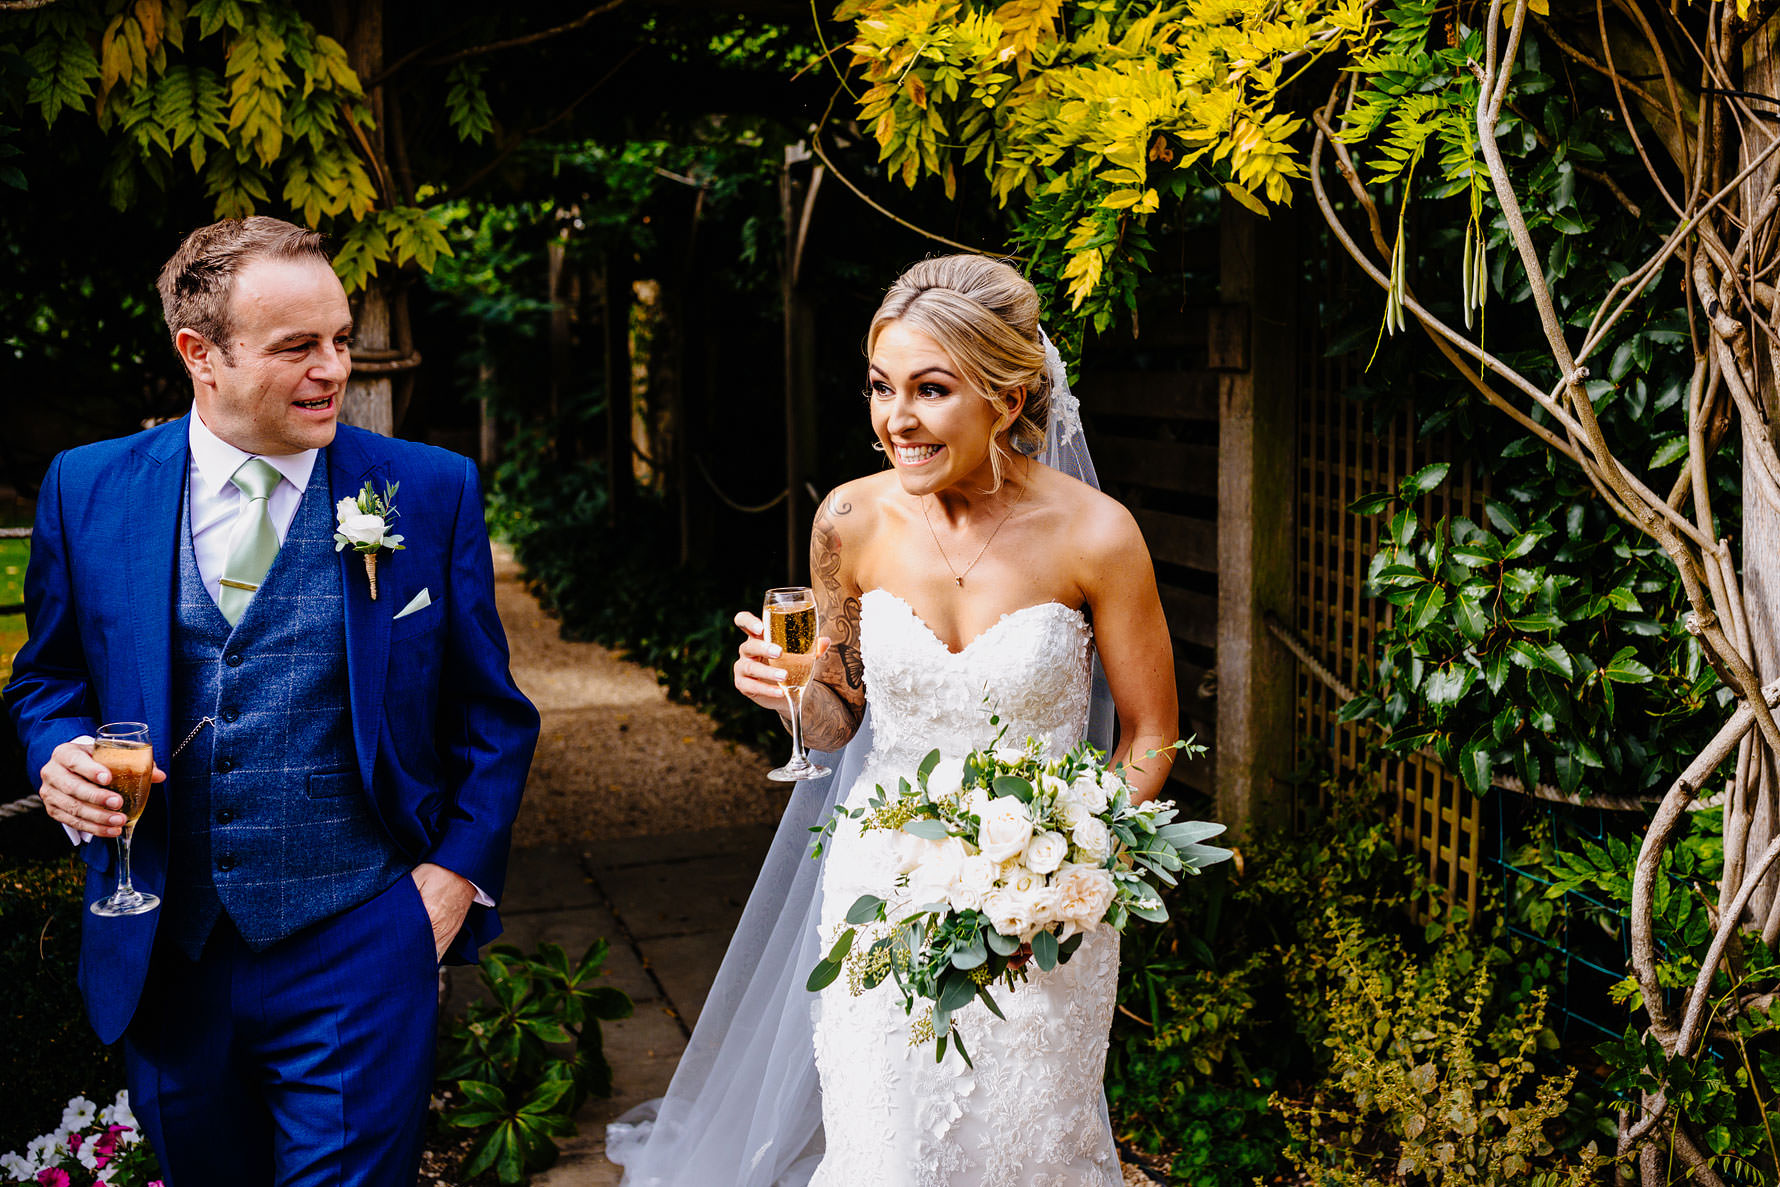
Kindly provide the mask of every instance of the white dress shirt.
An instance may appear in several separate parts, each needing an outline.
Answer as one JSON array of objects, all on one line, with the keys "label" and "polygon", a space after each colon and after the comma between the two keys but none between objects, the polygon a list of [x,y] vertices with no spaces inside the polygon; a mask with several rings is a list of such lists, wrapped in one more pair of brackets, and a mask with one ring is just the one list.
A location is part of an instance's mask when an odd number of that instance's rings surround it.
[{"label": "white dress shirt", "polygon": [[277,470],[282,478],[268,499],[268,511],[281,546],[316,465],[319,451],[313,449],[289,455],[253,455],[217,437],[202,421],[194,407],[189,422],[188,501],[192,542],[200,579],[213,601],[219,597],[219,582],[233,549],[235,532],[249,530],[246,520],[237,525],[244,495],[230,480],[244,462],[257,456]]},{"label": "white dress shirt", "polygon": [[[237,524],[244,494],[229,480],[245,461],[257,456],[277,470],[282,478],[268,499],[268,512],[282,546],[313,472],[320,451],[313,449],[290,455],[255,455],[244,451],[216,436],[203,422],[194,405],[189,421],[188,441],[190,458],[187,489],[192,545],[200,578],[213,601],[217,600],[227,560],[233,549],[235,531],[248,529],[244,520]],[[90,839],[90,835],[64,825],[65,830],[75,844]],[[493,906],[493,900],[472,883],[478,905]],[[94,738],[84,735],[72,741],[92,745]]]}]

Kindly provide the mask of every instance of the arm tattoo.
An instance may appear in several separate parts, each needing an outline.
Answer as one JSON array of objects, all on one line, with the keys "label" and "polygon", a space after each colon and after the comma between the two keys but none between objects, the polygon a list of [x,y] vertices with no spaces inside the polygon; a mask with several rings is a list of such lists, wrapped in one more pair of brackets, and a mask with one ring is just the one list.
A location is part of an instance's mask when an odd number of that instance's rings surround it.
[{"label": "arm tattoo", "polygon": [[860,598],[842,577],[841,540],[831,517],[850,513],[852,505],[830,500],[817,512],[812,533],[811,572],[824,633],[833,641],[829,652],[817,668],[810,692],[821,686],[826,692],[813,697],[806,694],[803,729],[818,749],[836,749],[852,737],[862,716],[865,701],[864,670],[858,647]]}]

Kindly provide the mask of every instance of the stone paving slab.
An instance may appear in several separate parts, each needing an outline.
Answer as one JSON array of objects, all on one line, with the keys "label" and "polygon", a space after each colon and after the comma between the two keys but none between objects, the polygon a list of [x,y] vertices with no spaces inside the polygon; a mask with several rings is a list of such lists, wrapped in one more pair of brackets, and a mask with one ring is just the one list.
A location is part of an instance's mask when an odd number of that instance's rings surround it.
[{"label": "stone paving slab", "polygon": [[[588,1101],[576,1116],[579,1134],[563,1142],[559,1164],[532,1180],[541,1187],[609,1187],[618,1183],[621,1171],[603,1158],[605,1125],[628,1109],[664,1093],[719,966],[737,918],[772,837],[771,828],[752,826],[673,836],[515,849],[501,912],[507,930],[500,940],[531,953],[541,942],[558,942],[574,957],[603,935],[610,943],[607,968],[611,984],[630,995],[636,1007],[632,1017],[602,1025],[604,1049],[614,1071],[614,1098]],[[482,991],[475,968],[447,968],[445,1010],[455,1013]]]}]

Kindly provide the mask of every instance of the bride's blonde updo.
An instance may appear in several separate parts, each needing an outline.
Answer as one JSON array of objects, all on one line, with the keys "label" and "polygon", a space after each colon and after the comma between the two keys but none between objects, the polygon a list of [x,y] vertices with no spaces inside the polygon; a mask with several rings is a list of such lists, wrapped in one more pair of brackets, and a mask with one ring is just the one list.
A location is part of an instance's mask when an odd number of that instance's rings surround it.
[{"label": "bride's blonde updo", "polygon": [[1000,395],[1022,386],[1027,394],[1019,417],[992,441],[991,462],[996,490],[1002,484],[1004,463],[1013,460],[1009,448],[1031,456],[1043,448],[1050,414],[1050,384],[1039,329],[1040,301],[1032,285],[1010,264],[989,257],[961,254],[925,259],[906,270],[890,288],[873,319],[866,344],[869,357],[884,327],[898,321],[932,339],[951,358],[962,378],[1001,412]]}]

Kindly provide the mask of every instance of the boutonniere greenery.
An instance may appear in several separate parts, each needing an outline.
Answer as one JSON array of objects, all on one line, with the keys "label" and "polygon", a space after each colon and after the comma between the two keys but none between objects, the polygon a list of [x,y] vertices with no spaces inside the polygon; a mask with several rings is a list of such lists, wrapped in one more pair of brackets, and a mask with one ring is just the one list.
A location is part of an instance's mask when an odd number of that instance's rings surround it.
[{"label": "boutonniere greenery", "polygon": [[363,555],[371,599],[376,600],[378,595],[377,562],[383,552],[404,549],[403,536],[391,533],[389,529],[398,515],[394,503],[399,483],[387,483],[380,495],[368,480],[356,497],[340,499],[336,506],[337,530],[334,537],[337,552],[349,546]]}]

